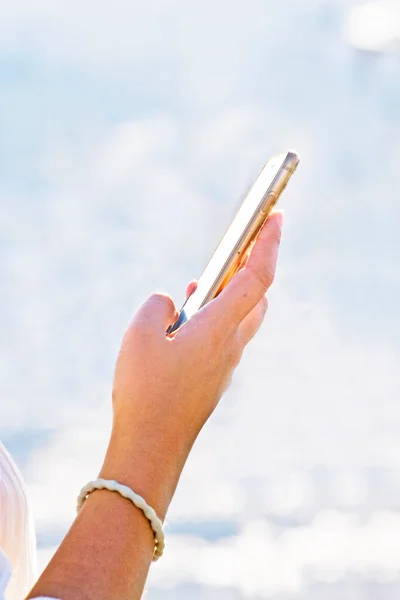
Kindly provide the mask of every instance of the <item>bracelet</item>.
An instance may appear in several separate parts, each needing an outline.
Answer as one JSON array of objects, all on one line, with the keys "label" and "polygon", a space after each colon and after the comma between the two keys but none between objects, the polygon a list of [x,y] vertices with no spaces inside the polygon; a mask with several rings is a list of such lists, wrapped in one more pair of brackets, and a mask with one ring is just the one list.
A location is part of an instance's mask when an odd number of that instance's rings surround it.
[{"label": "bracelet", "polygon": [[143,497],[137,494],[127,486],[121,484],[116,481],[102,479],[101,478],[90,482],[83,487],[77,499],[77,513],[78,513],[89,494],[96,490],[106,489],[110,491],[118,492],[121,496],[131,501],[135,506],[141,510],[147,518],[153,530],[155,539],[155,543],[153,555],[153,561],[157,560],[162,556],[165,546],[165,535],[163,529],[162,522],[153,509],[146,502]]}]

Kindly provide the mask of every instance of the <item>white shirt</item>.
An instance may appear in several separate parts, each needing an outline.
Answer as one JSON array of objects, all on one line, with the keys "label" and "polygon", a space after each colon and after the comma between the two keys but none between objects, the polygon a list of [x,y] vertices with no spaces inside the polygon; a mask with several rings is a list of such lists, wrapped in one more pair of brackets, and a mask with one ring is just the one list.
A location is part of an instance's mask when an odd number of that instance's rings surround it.
[{"label": "white shirt", "polygon": [[[11,576],[12,570],[10,562],[0,547],[0,600],[5,600],[5,593],[7,585]],[[39,597],[34,600],[55,600],[57,599],[51,598]]]}]

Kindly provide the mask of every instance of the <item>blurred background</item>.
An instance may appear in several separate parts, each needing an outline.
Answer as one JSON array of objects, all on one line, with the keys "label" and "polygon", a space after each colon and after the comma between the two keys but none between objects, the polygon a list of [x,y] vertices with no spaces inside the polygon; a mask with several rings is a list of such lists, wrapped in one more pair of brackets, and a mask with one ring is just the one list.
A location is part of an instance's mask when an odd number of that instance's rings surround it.
[{"label": "blurred background", "polygon": [[139,304],[154,290],[168,291],[180,305],[187,282],[198,276],[246,190],[270,155],[295,146],[303,160],[281,203],[286,213],[280,265],[266,323],[246,354],[229,391],[201,435],[184,472],[168,518],[168,548],[164,558],[151,569],[147,600],[233,600],[271,598],[277,600],[398,599],[400,591],[400,402],[399,350],[400,82],[400,2],[381,1],[365,4],[342,0],[160,2],[72,0],[66,3],[43,0],[9,0],[0,4],[0,391],[0,436],[15,457],[27,481],[37,524],[40,568],[45,566],[74,517],[75,498],[82,485],[98,473],[110,428],[110,395],[114,362],[124,328]]}]

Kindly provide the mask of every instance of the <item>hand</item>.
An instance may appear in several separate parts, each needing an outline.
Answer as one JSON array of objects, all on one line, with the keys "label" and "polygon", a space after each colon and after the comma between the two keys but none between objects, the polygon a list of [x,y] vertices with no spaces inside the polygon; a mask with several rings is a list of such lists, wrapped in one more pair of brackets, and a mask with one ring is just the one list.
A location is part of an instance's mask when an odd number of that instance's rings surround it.
[{"label": "hand", "polygon": [[[267,308],[265,293],[273,281],[278,251],[282,219],[281,212],[270,217],[260,233],[245,264],[218,297],[207,305],[172,335],[166,336],[166,330],[178,317],[177,311],[170,297],[155,294],[150,297],[138,311],[125,335],[116,367],[113,394],[114,419],[110,442],[100,476],[125,484],[144,497],[162,519],[165,515],[190,449],[200,430],[218,402],[246,345],[259,328]],[[54,597],[72,600],[98,599],[137,600],[141,598],[154,548],[154,535],[145,516],[118,494],[102,490],[89,496],[56,553],[28,597]],[[193,291],[195,284],[190,284],[187,294]]]},{"label": "hand", "polygon": [[[130,486],[139,493],[164,517],[188,454],[200,430],[213,411],[226,388],[247,344],[259,329],[267,309],[266,293],[274,278],[282,225],[282,212],[276,212],[271,215],[262,229],[244,267],[235,275],[219,296],[204,307],[179,329],[168,337],[165,332],[176,320],[179,313],[170,297],[154,293],[139,309],[125,334],[116,367],[113,391],[114,422],[110,444],[100,476],[117,480]],[[190,284],[186,293],[192,294],[195,284]]]}]

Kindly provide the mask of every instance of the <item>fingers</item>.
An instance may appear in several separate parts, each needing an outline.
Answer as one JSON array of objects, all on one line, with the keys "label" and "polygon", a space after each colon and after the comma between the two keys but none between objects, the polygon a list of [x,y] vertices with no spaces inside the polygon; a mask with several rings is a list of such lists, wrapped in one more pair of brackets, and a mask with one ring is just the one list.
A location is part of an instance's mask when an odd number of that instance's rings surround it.
[{"label": "fingers", "polygon": [[186,289],[186,299],[188,299],[194,292],[197,288],[198,283],[196,282],[198,281],[194,280],[193,281],[189,283]]},{"label": "fingers", "polygon": [[243,320],[240,324],[238,330],[238,335],[241,343],[243,347],[247,345],[256,334],[258,331],[263,321],[268,308],[268,301],[265,295]]},{"label": "fingers", "polygon": [[213,309],[215,320],[223,326],[233,323],[238,326],[243,320],[257,305],[262,300],[274,279],[283,222],[283,214],[280,210],[270,215],[259,234],[248,258],[245,267],[236,274],[217,298],[213,301]]},{"label": "fingers", "polygon": [[157,293],[150,296],[142,305],[137,312],[133,321],[133,326],[148,329],[149,331],[157,331],[165,337],[166,329],[178,319],[178,312],[173,301],[168,295]]}]

